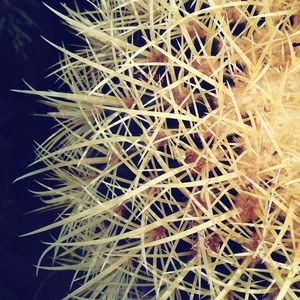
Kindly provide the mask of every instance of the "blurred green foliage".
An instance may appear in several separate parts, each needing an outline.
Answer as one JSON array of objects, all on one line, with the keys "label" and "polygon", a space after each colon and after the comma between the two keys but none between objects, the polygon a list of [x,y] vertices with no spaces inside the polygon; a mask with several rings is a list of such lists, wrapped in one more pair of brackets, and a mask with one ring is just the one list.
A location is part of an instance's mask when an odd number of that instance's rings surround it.
[{"label": "blurred green foliage", "polygon": [[[22,58],[26,58],[24,47],[31,42],[30,30],[37,26],[32,17],[31,13],[33,9],[34,4],[35,0],[0,0],[0,39],[6,43],[6,46],[10,46],[12,48],[16,55]],[[11,45],[7,45],[8,42]]]}]

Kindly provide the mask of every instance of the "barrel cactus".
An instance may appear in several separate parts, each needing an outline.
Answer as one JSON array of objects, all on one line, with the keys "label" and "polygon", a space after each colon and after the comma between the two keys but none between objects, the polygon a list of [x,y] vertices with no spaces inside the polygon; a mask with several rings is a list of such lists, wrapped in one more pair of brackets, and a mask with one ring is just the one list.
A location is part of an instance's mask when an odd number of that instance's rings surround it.
[{"label": "barrel cactus", "polygon": [[[54,223],[30,233],[35,234],[56,228],[61,230],[42,255],[37,267],[51,270],[74,270],[72,288],[66,299],[229,299],[300,299],[300,51],[300,0],[291,1],[153,0],[101,0],[89,2],[89,8],[83,11],[63,5],[65,13],[53,10],[80,38],[83,46],[74,51],[55,45],[63,55],[54,73],[64,85],[64,91],[37,91],[33,89],[22,92],[39,95],[50,108],[49,115],[57,120],[56,132],[37,147],[37,158],[33,165],[44,164],[24,176],[48,174],[38,193],[48,209],[57,208],[60,215]],[[53,258],[53,266],[43,265],[45,255]]]}]

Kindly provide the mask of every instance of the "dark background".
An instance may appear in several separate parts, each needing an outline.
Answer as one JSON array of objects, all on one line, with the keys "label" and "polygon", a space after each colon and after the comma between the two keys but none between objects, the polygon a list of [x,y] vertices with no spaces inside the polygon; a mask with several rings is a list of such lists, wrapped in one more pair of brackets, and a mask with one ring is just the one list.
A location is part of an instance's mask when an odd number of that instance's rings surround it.
[{"label": "dark background", "polygon": [[[35,266],[40,255],[46,247],[43,243],[51,240],[49,232],[27,237],[18,237],[20,235],[41,227],[52,222],[56,216],[57,212],[27,213],[41,206],[41,202],[28,191],[36,188],[34,178],[30,178],[14,183],[15,179],[29,171],[27,167],[35,158],[34,151],[34,141],[41,142],[49,136],[52,131],[53,121],[47,118],[33,116],[34,113],[45,113],[48,109],[38,102],[39,98],[35,96],[19,94],[9,90],[12,89],[26,89],[23,79],[37,90],[57,89],[59,84],[55,82],[56,78],[44,78],[50,72],[49,68],[59,60],[59,52],[42,39],[41,35],[61,46],[63,40],[67,47],[74,42],[74,37],[67,26],[63,25],[61,20],[44,6],[40,0],[0,0],[0,24],[2,18],[14,13],[13,6],[23,10],[37,25],[21,24],[22,29],[32,40],[25,43],[17,51],[14,46],[14,40],[15,36],[11,34],[12,28],[9,24],[5,24],[0,32],[0,91],[0,151],[1,156],[0,183],[0,300],[49,300],[62,299],[68,292],[71,280],[72,274],[65,272],[41,271],[37,278],[35,272]],[[58,0],[43,0],[49,5],[59,10],[64,11]],[[63,1],[72,6],[74,0]],[[14,22],[19,22],[17,17]]]}]

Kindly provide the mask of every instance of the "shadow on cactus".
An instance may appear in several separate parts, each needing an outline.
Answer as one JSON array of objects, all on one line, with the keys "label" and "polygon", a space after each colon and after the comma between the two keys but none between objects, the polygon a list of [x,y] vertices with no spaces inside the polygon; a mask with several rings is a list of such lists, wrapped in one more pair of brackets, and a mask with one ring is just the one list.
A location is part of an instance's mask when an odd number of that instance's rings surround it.
[{"label": "shadow on cactus", "polygon": [[[297,299],[300,295],[300,104],[300,70],[299,65],[300,25],[300,1],[238,1],[167,1],[163,0],[111,1],[91,1],[89,9],[82,12],[64,6],[66,14],[52,10],[82,38],[83,47],[74,52],[54,45],[64,55],[54,73],[69,91],[21,91],[42,97],[44,103],[56,110],[48,113],[58,122],[57,131],[37,148],[38,157],[33,166],[43,162],[44,166],[20,178],[42,173],[49,175],[38,192],[48,209],[59,208],[59,217],[54,223],[30,233],[35,234],[60,227],[60,232],[42,255],[37,267],[49,270],[74,270],[72,289],[66,299]],[[52,255],[53,266],[43,266],[43,258]]]}]

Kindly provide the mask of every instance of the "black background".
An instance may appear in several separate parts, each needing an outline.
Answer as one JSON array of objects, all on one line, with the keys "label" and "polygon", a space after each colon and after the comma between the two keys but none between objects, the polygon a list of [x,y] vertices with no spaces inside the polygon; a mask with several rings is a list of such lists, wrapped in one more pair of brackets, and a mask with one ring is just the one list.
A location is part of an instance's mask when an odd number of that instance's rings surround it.
[{"label": "black background", "polygon": [[[49,68],[58,61],[60,53],[42,39],[41,35],[61,46],[62,40],[67,47],[74,42],[75,38],[65,24],[55,15],[45,7],[41,1],[37,0],[30,6],[26,0],[13,1],[20,7],[37,23],[36,27],[24,27],[23,29],[33,40],[21,49],[27,58],[14,51],[12,44],[12,37],[4,33],[0,34],[0,90],[0,147],[1,151],[0,188],[0,300],[14,300],[18,299],[27,300],[50,300],[62,299],[68,292],[72,277],[71,273],[65,272],[43,271],[36,277],[34,264],[36,264],[40,255],[46,247],[43,242],[51,241],[50,232],[24,237],[18,236],[51,223],[58,212],[27,213],[32,210],[42,206],[42,202],[28,191],[37,188],[33,177],[12,184],[15,179],[29,171],[27,167],[35,158],[34,149],[34,141],[41,142],[49,136],[53,130],[54,123],[49,118],[33,116],[34,113],[45,113],[48,108],[38,102],[39,98],[34,96],[15,93],[10,89],[26,89],[23,79],[37,90],[54,90],[58,88],[58,83],[55,83],[56,78],[44,78],[50,73]],[[44,0],[44,2],[61,11],[65,11],[57,0]],[[72,7],[75,1],[63,1]],[[45,260],[44,264],[50,263]]]}]

